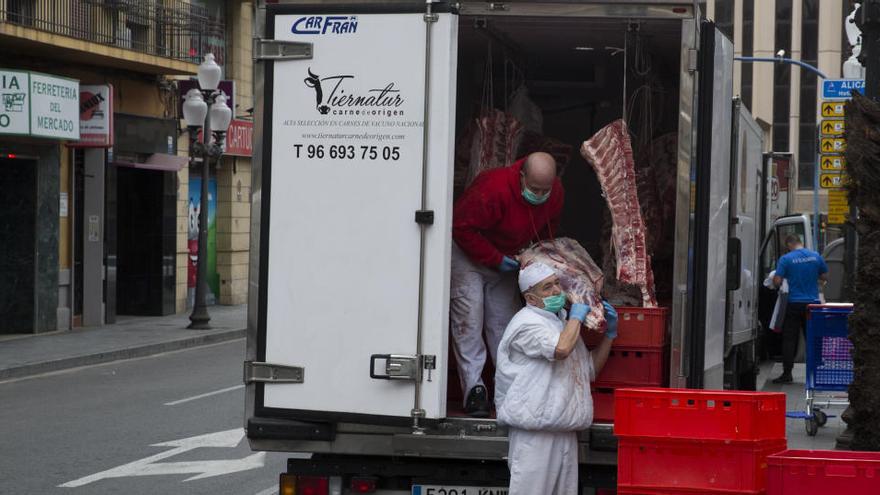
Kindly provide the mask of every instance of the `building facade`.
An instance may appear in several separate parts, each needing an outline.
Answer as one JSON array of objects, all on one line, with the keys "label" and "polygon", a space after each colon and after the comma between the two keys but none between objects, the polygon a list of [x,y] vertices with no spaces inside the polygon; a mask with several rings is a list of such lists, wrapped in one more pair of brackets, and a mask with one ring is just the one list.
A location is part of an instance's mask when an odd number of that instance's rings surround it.
[{"label": "building facade", "polygon": [[[193,77],[204,54],[211,52],[226,69],[225,79],[235,80],[234,116],[247,118],[250,107],[250,2],[228,0],[0,0],[0,157],[4,170],[0,203],[0,333],[35,333],[112,323],[122,315],[163,315],[185,312],[188,306],[191,216],[190,171],[185,126],[181,124],[179,86]],[[250,164],[248,156],[224,157],[213,175],[213,223],[214,302],[225,305],[245,302]],[[246,155],[246,147],[238,146],[236,153]]]},{"label": "building facade", "polygon": [[[844,31],[846,17],[853,11],[853,2],[846,0],[707,0],[705,4],[706,15],[734,41],[735,55],[773,58],[783,49],[785,57],[803,61],[816,67],[829,78],[842,78],[842,64],[851,54],[851,48]],[[813,185],[817,146],[817,126],[821,118],[822,81],[816,74],[795,65],[764,63],[734,62],[734,93],[739,95],[765,131],[765,151],[790,152],[794,157],[790,180],[793,213],[808,213],[813,211]],[[839,228],[830,225],[822,237],[829,239],[840,235]],[[820,212],[827,213],[827,193],[820,191]]]}]

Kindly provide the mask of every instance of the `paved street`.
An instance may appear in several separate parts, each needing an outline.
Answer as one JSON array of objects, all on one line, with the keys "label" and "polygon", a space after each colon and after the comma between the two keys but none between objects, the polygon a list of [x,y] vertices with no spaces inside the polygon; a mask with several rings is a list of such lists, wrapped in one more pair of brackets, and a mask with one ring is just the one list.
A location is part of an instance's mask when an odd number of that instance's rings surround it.
[{"label": "paved street", "polygon": [[[251,452],[241,431],[244,405],[241,369],[244,353],[244,339],[236,340],[147,357],[80,368],[12,381],[0,382],[0,421],[4,426],[0,441],[0,494],[80,493],[85,494],[210,494],[274,495],[278,476],[289,454]],[[806,436],[801,419],[787,419],[789,448],[831,449],[838,434],[844,429],[839,417],[833,417],[815,438]],[[762,370],[763,390],[786,392],[790,411],[803,409],[803,365],[795,365],[795,384],[783,386],[774,385],[767,380],[781,371],[780,364],[767,363]],[[839,416],[839,408],[828,412]]]},{"label": "paved street", "polygon": [[[0,384],[0,424],[5,425],[0,440],[0,494],[80,493],[85,494],[192,494],[231,493],[247,495],[273,494],[287,455],[251,453],[241,431],[244,405],[241,381],[241,364],[244,358],[244,340],[240,340],[134,360],[112,363]],[[203,473],[210,477],[186,481]],[[190,438],[213,433],[219,434],[206,438]],[[117,471],[94,476],[121,466]],[[65,484],[77,487],[58,487]]]}]

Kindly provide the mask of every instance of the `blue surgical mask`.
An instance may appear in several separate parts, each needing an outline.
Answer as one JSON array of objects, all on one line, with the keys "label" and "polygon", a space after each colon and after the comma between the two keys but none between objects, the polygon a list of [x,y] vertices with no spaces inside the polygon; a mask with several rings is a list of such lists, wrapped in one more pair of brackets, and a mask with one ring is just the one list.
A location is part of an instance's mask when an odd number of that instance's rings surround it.
[{"label": "blue surgical mask", "polygon": [[522,189],[522,194],[525,200],[529,203],[533,205],[539,205],[544,203],[549,199],[550,193],[549,192],[542,196],[537,195],[526,187]]},{"label": "blue surgical mask", "polygon": [[564,292],[560,293],[560,294],[543,298],[544,307],[543,309],[554,314],[559,312],[563,307],[566,301],[566,296]]}]

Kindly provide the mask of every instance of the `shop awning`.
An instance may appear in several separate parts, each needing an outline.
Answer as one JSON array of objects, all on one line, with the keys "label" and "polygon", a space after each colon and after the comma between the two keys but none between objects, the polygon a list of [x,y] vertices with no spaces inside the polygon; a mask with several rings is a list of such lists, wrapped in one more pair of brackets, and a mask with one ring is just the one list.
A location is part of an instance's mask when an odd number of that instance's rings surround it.
[{"label": "shop awning", "polygon": [[187,165],[189,158],[185,156],[172,155],[161,153],[155,153],[148,156],[146,160],[142,163],[125,160],[116,160],[111,163],[116,166],[144,169],[153,170],[177,172]]}]

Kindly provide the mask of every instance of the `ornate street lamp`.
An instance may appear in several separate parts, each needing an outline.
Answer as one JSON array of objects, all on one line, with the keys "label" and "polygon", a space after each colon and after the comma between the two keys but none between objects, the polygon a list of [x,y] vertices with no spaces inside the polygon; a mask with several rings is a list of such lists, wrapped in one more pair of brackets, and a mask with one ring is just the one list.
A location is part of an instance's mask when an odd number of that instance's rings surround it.
[{"label": "ornate street lamp", "polygon": [[[183,111],[190,138],[189,154],[191,163],[201,162],[201,192],[199,206],[199,231],[195,299],[188,329],[210,329],[210,318],[206,303],[207,281],[208,182],[211,162],[218,162],[222,155],[225,135],[231,121],[232,111],[226,104],[226,95],[221,91],[217,91],[221,76],[221,69],[214,60],[213,54],[208,53],[198,69],[198,81],[200,89],[192,89],[186,93]],[[202,127],[201,140],[197,137]],[[210,140],[212,134],[214,139]]]}]

